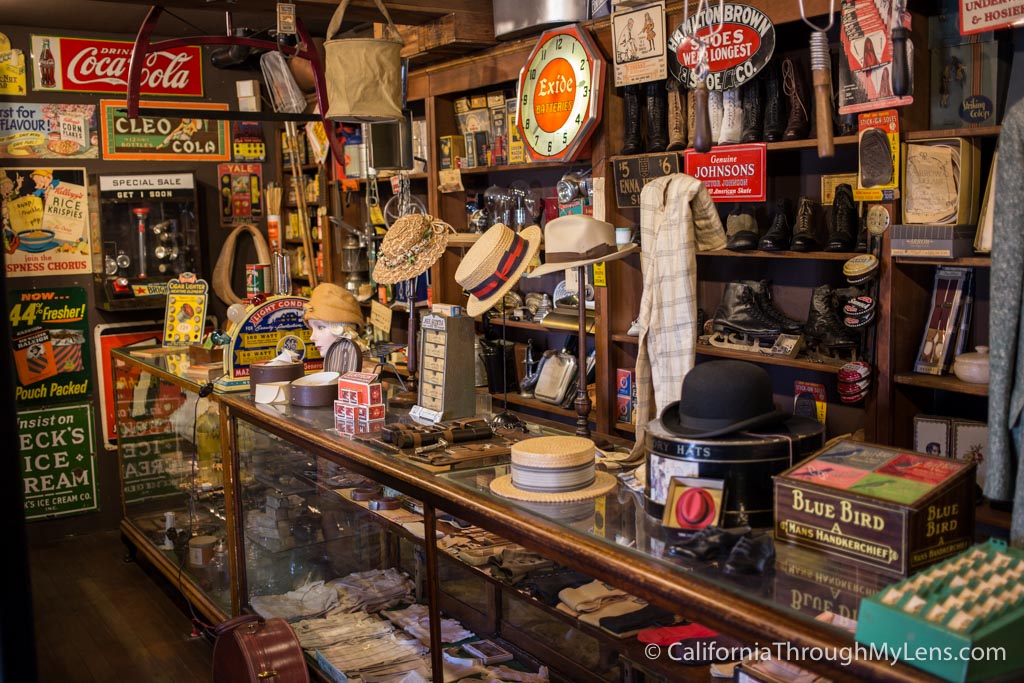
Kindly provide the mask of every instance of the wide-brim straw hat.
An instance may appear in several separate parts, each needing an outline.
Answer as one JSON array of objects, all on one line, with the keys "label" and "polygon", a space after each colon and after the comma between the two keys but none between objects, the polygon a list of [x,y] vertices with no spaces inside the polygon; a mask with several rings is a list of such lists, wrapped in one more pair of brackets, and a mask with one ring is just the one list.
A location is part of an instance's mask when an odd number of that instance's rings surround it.
[{"label": "wide-brim straw hat", "polygon": [[[549,503],[563,503],[586,500],[602,496],[615,489],[618,480],[609,473],[595,468],[593,481],[586,485],[572,490],[554,491],[538,491],[519,488],[515,485],[512,474],[502,475],[492,480],[489,485],[492,492],[503,497],[526,502]],[[513,446],[513,460],[516,448],[531,448],[530,443],[534,442],[533,453],[528,453],[526,457],[538,463],[538,471],[543,472],[545,467],[551,467],[554,475],[559,466],[574,467],[580,452],[579,443],[587,440],[593,465],[596,461],[596,448],[591,440],[578,437],[556,437],[539,437],[522,441]],[[540,461],[544,461],[544,468],[539,466]],[[538,448],[542,442],[544,447]]]},{"label": "wide-brim straw hat", "polygon": [[381,244],[373,272],[373,279],[379,283],[392,284],[414,278],[428,270],[440,257],[446,249],[450,235],[455,231],[450,225],[427,214],[408,214],[397,219],[387,232]]},{"label": "wide-brim straw hat", "polygon": [[352,294],[344,288],[332,283],[321,283],[313,290],[309,302],[304,304],[303,321],[316,320],[334,323],[348,323],[356,325],[361,329],[365,325],[365,320],[361,306]]},{"label": "wide-brim straw hat", "polygon": [[545,263],[529,273],[526,277],[535,277],[576,267],[622,258],[638,249],[637,245],[632,243],[620,246],[616,244],[614,225],[587,215],[568,215],[552,219],[546,223],[544,231]]},{"label": "wide-brim straw hat", "polygon": [[469,300],[466,308],[468,316],[478,316],[492,308],[518,281],[534,258],[541,244],[541,232],[538,226],[528,226],[519,233],[498,222],[487,230],[467,252],[455,273],[455,281],[469,293]]}]

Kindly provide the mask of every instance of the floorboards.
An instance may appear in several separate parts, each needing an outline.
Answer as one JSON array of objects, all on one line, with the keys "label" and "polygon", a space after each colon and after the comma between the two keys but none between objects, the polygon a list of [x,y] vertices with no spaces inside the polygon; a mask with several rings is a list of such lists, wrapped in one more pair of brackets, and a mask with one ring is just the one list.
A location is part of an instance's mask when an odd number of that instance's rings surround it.
[{"label": "floorboards", "polygon": [[117,531],[63,538],[57,541],[34,544],[29,550],[38,667],[40,683],[146,682],[175,683],[211,680],[212,644],[207,638],[194,636],[189,610],[172,585],[141,559],[137,562],[124,562],[126,550]]}]

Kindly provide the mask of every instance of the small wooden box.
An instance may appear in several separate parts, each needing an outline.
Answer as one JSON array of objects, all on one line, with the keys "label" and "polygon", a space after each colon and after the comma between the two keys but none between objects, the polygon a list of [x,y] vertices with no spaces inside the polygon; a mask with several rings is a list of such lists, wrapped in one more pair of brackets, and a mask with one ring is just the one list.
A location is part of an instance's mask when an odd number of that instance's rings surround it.
[{"label": "small wooden box", "polygon": [[223,362],[223,347],[218,347],[206,348],[200,344],[191,344],[188,349],[190,364],[205,364]]},{"label": "small wooden box", "polygon": [[974,464],[844,440],[822,450],[774,478],[775,538],[895,575],[904,576],[963,551],[972,544],[974,527]]},{"label": "small wooden box", "polygon": [[441,169],[447,169],[458,168],[462,162],[458,160],[466,156],[465,140],[462,135],[450,135],[440,137],[440,151],[439,160]]}]

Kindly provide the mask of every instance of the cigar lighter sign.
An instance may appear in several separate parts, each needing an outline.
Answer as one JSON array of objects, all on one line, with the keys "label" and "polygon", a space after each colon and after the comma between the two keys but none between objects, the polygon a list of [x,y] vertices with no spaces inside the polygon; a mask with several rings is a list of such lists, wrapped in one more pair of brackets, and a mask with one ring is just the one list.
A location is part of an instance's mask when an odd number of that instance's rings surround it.
[{"label": "cigar lighter sign", "polygon": [[97,509],[92,409],[91,404],[83,403],[46,409],[22,411],[18,413],[19,452],[18,459],[21,464],[24,492],[25,519],[30,520],[60,517]]},{"label": "cigar lighter sign", "polygon": [[691,149],[684,152],[684,165],[685,173],[698,179],[704,184],[715,202],[760,202],[766,200],[766,145],[762,143],[743,145],[732,145],[712,148],[710,152],[702,154]]},{"label": "cigar lighter sign", "polygon": [[[34,90],[111,93],[122,94],[127,92],[127,80],[133,45],[131,41],[121,41],[39,35],[31,37],[33,61]],[[202,52],[199,46],[186,46],[151,53],[145,58],[140,75],[142,95],[169,95],[199,97],[203,96],[202,69]]]},{"label": "cigar lighter sign", "polygon": [[733,3],[710,3],[707,8],[691,15],[673,31],[668,40],[669,72],[689,88],[695,87],[698,74],[706,68],[708,72],[706,83],[709,89],[720,90],[735,88],[752,79],[769,61],[774,51],[776,37],[773,23],[765,13],[751,6]]}]

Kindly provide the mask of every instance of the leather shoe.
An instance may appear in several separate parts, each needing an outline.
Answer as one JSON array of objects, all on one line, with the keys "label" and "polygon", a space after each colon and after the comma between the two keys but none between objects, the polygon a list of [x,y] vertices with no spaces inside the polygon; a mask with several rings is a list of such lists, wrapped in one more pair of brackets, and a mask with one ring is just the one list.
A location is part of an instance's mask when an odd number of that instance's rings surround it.
[{"label": "leather shoe", "polygon": [[769,229],[761,238],[758,248],[763,251],[780,251],[789,249],[792,236],[792,230],[788,218],[788,205],[785,199],[777,201],[775,212]]},{"label": "leather shoe", "polygon": [[751,205],[737,204],[733,211],[727,216],[727,249],[737,251],[747,251],[757,249],[758,245],[758,227]]},{"label": "leather shoe", "polygon": [[670,554],[703,561],[710,560],[730,552],[739,541],[749,535],[751,528],[747,526],[731,528],[725,528],[714,526],[704,528],[684,541],[670,546]]},{"label": "leather shoe", "polygon": [[763,574],[769,563],[774,560],[775,554],[774,544],[771,535],[766,533],[756,538],[746,537],[740,538],[731,551],[723,567],[725,573],[746,575]]}]

